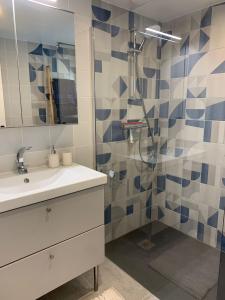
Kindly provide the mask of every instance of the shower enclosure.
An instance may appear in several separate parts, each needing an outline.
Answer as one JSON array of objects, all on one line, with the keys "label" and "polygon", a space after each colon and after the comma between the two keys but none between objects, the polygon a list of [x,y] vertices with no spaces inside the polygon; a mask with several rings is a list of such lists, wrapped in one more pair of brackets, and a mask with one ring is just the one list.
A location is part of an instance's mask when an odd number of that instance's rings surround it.
[{"label": "shower enclosure", "polygon": [[93,38],[95,65],[96,142],[96,154],[97,170],[108,174],[109,180],[105,192],[105,211],[106,255],[160,299],[208,299],[225,299],[223,288],[223,266],[225,262],[223,255],[225,244],[223,224],[225,200],[225,122],[225,93],[223,88],[225,52],[225,38],[218,36],[222,18],[225,14],[225,5],[214,6],[164,24],[111,5],[95,0],[92,7],[93,15]]}]

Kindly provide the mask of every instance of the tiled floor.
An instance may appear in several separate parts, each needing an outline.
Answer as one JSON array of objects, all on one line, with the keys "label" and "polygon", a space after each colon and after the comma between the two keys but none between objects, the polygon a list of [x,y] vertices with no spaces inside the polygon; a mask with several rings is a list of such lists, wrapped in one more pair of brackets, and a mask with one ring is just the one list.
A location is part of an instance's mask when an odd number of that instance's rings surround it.
[{"label": "tiled floor", "polygon": [[[174,256],[172,259],[184,260],[187,264],[183,264],[183,270],[188,265],[198,268],[200,263],[195,263],[195,259],[192,261],[185,261],[186,256],[185,251],[180,253],[179,254],[180,248],[179,244],[185,240],[190,241],[192,246],[193,239],[181,233],[174,229],[166,227],[161,224],[155,224],[155,228],[149,226],[137,230],[106,245],[106,256],[110,259],[152,293],[161,300],[194,300],[198,299],[211,300],[217,300],[217,284],[208,286],[208,293],[203,298],[195,297],[190,289],[182,287],[179,282],[171,279],[150,266],[149,262],[155,259],[160,260],[162,255],[164,255],[166,251],[174,251]],[[216,259],[214,265],[207,264],[206,271],[201,277],[199,283],[197,275],[194,280],[195,286],[202,283],[203,277],[208,275],[206,273],[211,271],[215,272],[215,276],[219,276],[219,260]],[[189,250],[195,253],[197,248],[198,252],[205,248],[209,247],[194,240],[198,244],[194,244],[194,249]],[[218,255],[217,251],[210,247],[206,252],[207,255]],[[172,269],[171,271],[179,274],[181,270],[176,270]],[[195,272],[191,272],[192,279]],[[161,266],[164,265],[162,260]]]},{"label": "tiled floor", "polygon": [[[182,288],[177,280],[172,280],[149,265],[150,258],[154,260],[154,258],[158,259],[167,251],[171,249],[178,252],[174,255],[181,260],[186,257],[185,253],[181,252],[179,244],[184,240],[190,241],[191,252],[201,249],[209,247],[202,244],[196,245],[196,241],[191,241],[189,237],[173,229],[157,224],[155,228],[151,228],[151,234],[148,227],[142,228],[106,245],[106,254],[108,258],[104,261],[106,262],[100,266],[99,283],[99,290],[96,294],[93,290],[93,270],[86,273],[39,299],[40,300],[93,300],[97,296],[101,295],[105,291],[111,288],[115,289],[125,300],[194,300],[198,299],[207,300],[217,300],[217,284],[210,286],[207,294],[203,298],[193,296],[189,289]],[[206,268],[206,274],[208,269],[215,271],[216,276],[219,272],[219,261],[215,260],[214,269],[209,259],[210,266]],[[214,255],[212,247],[205,252],[210,255]],[[191,277],[193,280],[193,274],[191,269]],[[197,279],[193,281],[198,284]],[[183,268],[178,267],[177,271]],[[147,243],[142,243],[142,241],[147,241]],[[99,299],[105,299],[100,297]],[[218,299],[224,299],[223,297]]]},{"label": "tiled floor", "polygon": [[102,293],[104,291],[110,288],[116,289],[125,300],[156,300],[158,299],[131,277],[108,259],[106,259],[104,264],[100,266],[99,270],[100,274],[99,278],[99,290],[97,293],[93,292],[93,272],[92,270],[64,285],[55,290],[39,299],[40,300],[91,300]]}]

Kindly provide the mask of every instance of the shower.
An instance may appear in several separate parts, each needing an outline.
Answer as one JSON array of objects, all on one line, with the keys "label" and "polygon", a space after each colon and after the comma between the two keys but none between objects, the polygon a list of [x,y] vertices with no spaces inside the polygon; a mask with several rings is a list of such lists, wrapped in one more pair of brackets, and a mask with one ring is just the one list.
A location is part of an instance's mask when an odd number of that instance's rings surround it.
[{"label": "shower", "polygon": [[[140,85],[140,80],[138,62],[138,58],[140,54],[144,51],[145,45],[148,39],[155,38],[159,40],[159,44],[162,41],[177,43],[181,41],[180,37],[167,33],[162,32],[159,25],[155,25],[150,27],[145,28],[145,32],[134,29],[130,29],[130,38],[128,54],[129,60],[129,80],[130,84],[129,89],[129,99],[134,100],[138,100],[141,105],[143,112],[144,118],[152,144],[151,150],[148,153],[148,160],[144,159],[141,149],[141,145],[142,131],[143,127],[141,125],[139,128],[139,154],[142,162],[150,166],[154,169],[156,164],[157,158],[157,144],[155,143],[154,134],[151,129],[151,128],[147,111],[145,104],[144,97],[142,93],[142,89]],[[142,38],[138,44],[138,37]]]},{"label": "shower", "polygon": [[[100,12],[94,14],[93,28],[96,122],[96,154],[97,169],[109,175],[109,181],[105,195],[105,210],[106,256],[130,276],[161,300],[224,300],[225,285],[224,280],[225,251],[224,222],[225,190],[225,168],[223,162],[224,125],[225,121],[224,79],[225,41],[221,36],[221,25],[225,27],[225,4],[208,7],[185,14],[181,1],[166,0],[162,1],[146,1],[143,6],[130,11],[109,5],[97,0]],[[108,20],[103,22],[102,16],[108,12]],[[134,294],[133,299],[141,299],[144,297]],[[178,4],[183,15],[177,15]],[[190,0],[186,7],[192,6]]]}]

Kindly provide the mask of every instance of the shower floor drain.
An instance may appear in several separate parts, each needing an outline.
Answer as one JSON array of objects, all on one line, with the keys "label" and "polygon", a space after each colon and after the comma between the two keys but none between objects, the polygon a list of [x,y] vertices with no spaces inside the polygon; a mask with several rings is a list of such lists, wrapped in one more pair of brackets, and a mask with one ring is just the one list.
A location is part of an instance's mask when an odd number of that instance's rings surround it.
[{"label": "shower floor drain", "polygon": [[154,246],[155,248],[155,244],[150,241],[151,240],[146,239],[144,240],[143,240],[137,244],[139,247],[146,251],[148,251],[152,249]]}]

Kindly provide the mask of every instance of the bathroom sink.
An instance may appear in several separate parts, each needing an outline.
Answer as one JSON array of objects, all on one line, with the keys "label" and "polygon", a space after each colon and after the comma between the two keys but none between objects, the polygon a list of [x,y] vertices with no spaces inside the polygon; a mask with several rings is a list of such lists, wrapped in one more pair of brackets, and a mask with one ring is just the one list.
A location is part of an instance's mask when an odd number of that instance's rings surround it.
[{"label": "bathroom sink", "polygon": [[20,175],[15,175],[4,177],[0,177],[0,213],[9,210],[43,201],[49,199],[76,192],[96,186],[102,185],[107,183],[107,177],[103,174],[83,166],[74,164],[72,167],[60,167],[56,169],[52,169],[44,168],[32,170],[28,174]]}]

